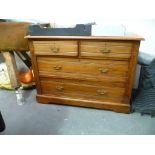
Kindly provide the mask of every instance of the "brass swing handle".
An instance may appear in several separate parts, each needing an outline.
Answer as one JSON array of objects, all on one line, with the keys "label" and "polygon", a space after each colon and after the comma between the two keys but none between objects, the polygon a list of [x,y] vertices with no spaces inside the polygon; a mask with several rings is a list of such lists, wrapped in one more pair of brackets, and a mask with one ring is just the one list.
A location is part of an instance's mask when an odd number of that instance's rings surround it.
[{"label": "brass swing handle", "polygon": [[107,91],[103,90],[97,90],[97,92],[99,95],[103,95],[107,94]]},{"label": "brass swing handle", "polygon": [[51,47],[51,51],[54,53],[58,53],[60,50],[60,48],[53,47],[52,49]]},{"label": "brass swing handle", "polygon": [[105,48],[104,49],[100,49],[100,52],[104,54],[112,52],[110,51],[112,50]]},{"label": "brass swing handle", "polygon": [[63,92],[64,91],[64,87],[62,86],[56,86],[56,90],[61,91],[59,92]]},{"label": "brass swing handle", "polygon": [[61,70],[62,68],[62,66],[55,65],[57,66],[53,66],[54,70]]},{"label": "brass swing handle", "polygon": [[99,68],[99,71],[102,73],[106,73],[110,70],[105,68],[106,69],[103,68]]}]

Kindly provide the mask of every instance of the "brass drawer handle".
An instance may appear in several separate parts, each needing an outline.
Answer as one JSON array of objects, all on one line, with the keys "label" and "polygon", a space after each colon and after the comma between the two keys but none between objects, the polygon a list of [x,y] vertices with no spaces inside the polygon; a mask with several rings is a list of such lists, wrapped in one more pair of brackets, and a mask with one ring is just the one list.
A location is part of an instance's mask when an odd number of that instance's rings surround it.
[{"label": "brass drawer handle", "polygon": [[61,91],[59,92],[63,92],[64,91],[64,87],[62,86],[56,86],[56,90]]},{"label": "brass drawer handle", "polygon": [[107,94],[107,91],[103,90],[97,90],[97,92],[99,95],[103,95]]},{"label": "brass drawer handle", "polygon": [[110,51],[112,50],[105,48],[103,49],[101,49],[100,52],[104,54],[112,52]]},{"label": "brass drawer handle", "polygon": [[102,73],[106,73],[110,70],[108,69],[98,68],[100,69],[98,70]]},{"label": "brass drawer handle", "polygon": [[51,48],[51,50],[53,53],[57,53],[61,50],[59,48],[53,47],[55,48]]},{"label": "brass drawer handle", "polygon": [[61,70],[63,68],[60,66],[53,66],[54,70]]}]

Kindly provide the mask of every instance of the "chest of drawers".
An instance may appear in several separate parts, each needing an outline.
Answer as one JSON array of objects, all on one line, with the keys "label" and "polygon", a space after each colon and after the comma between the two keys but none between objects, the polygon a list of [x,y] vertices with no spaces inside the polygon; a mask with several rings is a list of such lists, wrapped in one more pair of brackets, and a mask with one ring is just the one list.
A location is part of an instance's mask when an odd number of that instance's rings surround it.
[{"label": "chest of drawers", "polygon": [[121,37],[97,37],[91,36],[87,37],[81,36],[29,36],[25,37],[29,40],[29,45],[31,53],[34,72],[36,82],[37,94],[36,98],[38,102],[43,103],[49,103],[70,105],[87,107],[111,110],[118,112],[130,113],[130,104],[132,88],[135,72],[137,62],[137,58],[140,42],[144,38],[138,37],[129,37],[125,36]]}]

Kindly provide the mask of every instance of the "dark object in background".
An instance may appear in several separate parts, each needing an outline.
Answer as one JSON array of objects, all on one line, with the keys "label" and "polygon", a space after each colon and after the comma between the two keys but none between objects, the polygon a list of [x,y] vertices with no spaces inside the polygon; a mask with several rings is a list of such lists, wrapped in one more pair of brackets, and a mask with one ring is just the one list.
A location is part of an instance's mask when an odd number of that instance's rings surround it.
[{"label": "dark object in background", "polygon": [[5,125],[1,112],[0,113],[0,132],[4,131],[5,129]]},{"label": "dark object in background", "polygon": [[6,19],[0,19],[0,22],[6,22]]},{"label": "dark object in background", "polygon": [[39,25],[30,25],[29,28],[29,35],[34,36],[91,36],[91,31],[92,25],[95,23],[91,23],[87,24],[78,24],[73,28],[53,28],[45,27],[47,28],[42,27]]},{"label": "dark object in background", "polygon": [[146,65],[142,65],[141,70],[141,77],[140,86],[144,89],[155,88],[155,59],[153,59],[150,64]]},{"label": "dark object in background", "polygon": [[[136,96],[134,101],[133,102],[132,107],[133,111],[139,112],[142,114],[140,115],[147,114],[151,115],[151,117],[155,116],[155,57],[154,59],[150,61],[150,63],[148,63],[149,61],[147,60],[147,63],[143,62],[145,61],[139,62],[141,65],[141,76],[139,85],[140,85],[138,92],[139,90],[139,92],[137,96]],[[145,58],[148,59],[147,57]]]},{"label": "dark object in background", "polygon": [[24,63],[29,69],[32,67],[31,59],[29,55],[26,53],[28,52],[22,51],[18,52],[15,52]]},{"label": "dark object in background", "polygon": [[141,115],[147,114],[152,116],[151,117],[155,116],[155,88],[151,88],[147,90],[146,89],[142,89],[139,94],[135,99],[133,102],[132,109],[133,107],[133,111],[141,113]]}]

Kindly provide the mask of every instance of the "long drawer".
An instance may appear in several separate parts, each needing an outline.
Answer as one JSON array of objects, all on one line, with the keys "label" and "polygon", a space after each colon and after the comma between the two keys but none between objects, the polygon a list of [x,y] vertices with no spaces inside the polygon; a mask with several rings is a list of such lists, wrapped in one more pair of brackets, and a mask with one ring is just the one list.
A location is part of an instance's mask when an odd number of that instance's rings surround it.
[{"label": "long drawer", "polygon": [[77,56],[78,54],[78,48],[77,41],[35,41],[33,42],[34,50],[36,55],[48,55],[65,56]]},{"label": "long drawer", "polygon": [[76,97],[81,98],[90,99],[107,101],[108,100],[122,100],[125,95],[125,88],[111,87],[101,86],[96,83],[96,82],[89,84],[87,82],[83,81],[78,81],[63,79],[45,78],[41,78],[40,82],[41,84],[41,86],[42,94],[47,95],[53,95],[60,96],[78,98]]},{"label": "long drawer", "polygon": [[129,59],[131,55],[132,43],[126,42],[103,42],[87,41],[81,41],[80,44],[80,56],[83,57],[89,57],[106,58],[116,58],[125,59]]},{"label": "long drawer", "polygon": [[103,60],[99,60],[83,59],[65,58],[59,58],[41,57],[37,57],[37,61],[38,65],[39,75],[43,76],[47,76],[55,74],[60,75],[64,74],[74,76],[83,76],[87,77],[91,76],[95,78],[99,77],[102,78],[104,77],[111,78],[119,77],[121,80],[121,78],[125,78],[127,77],[128,69],[128,61],[121,61]]}]

